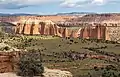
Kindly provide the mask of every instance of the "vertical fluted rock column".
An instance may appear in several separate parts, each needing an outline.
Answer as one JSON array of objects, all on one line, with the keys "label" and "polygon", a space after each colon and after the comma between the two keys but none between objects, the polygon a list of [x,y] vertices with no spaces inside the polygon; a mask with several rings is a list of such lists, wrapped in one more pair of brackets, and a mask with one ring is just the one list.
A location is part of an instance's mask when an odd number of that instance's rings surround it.
[{"label": "vertical fluted rock column", "polygon": [[109,28],[105,27],[105,40],[110,40],[108,29]]},{"label": "vertical fluted rock column", "polygon": [[89,37],[88,33],[89,35],[88,30],[86,26],[85,29],[84,27],[81,33],[82,33],[82,38],[90,39],[89,38]]},{"label": "vertical fluted rock column", "polygon": [[31,24],[31,29],[30,34],[34,35],[35,34],[40,34],[39,31],[38,24],[34,22]]},{"label": "vertical fluted rock column", "polygon": [[74,37],[74,31],[72,31],[70,37]]},{"label": "vertical fluted rock column", "polygon": [[50,35],[50,30],[48,26],[49,25],[45,26],[45,33],[46,35]]},{"label": "vertical fluted rock column", "polygon": [[90,26],[88,27],[89,31],[89,38],[93,38],[92,35],[92,27]]},{"label": "vertical fluted rock column", "polygon": [[58,31],[57,36],[62,37],[63,30],[60,26],[60,28],[58,28]]},{"label": "vertical fluted rock column", "polygon": [[19,34],[21,34],[23,30],[24,24],[22,23],[20,23],[20,24],[19,28],[20,26]]},{"label": "vertical fluted rock column", "polygon": [[61,35],[63,32],[63,28],[60,27],[58,30],[58,31]]},{"label": "vertical fluted rock column", "polygon": [[96,27],[94,28],[92,28],[91,31],[91,38],[96,38],[97,40],[97,31]]},{"label": "vertical fluted rock column", "polygon": [[97,39],[101,39],[101,37],[100,26],[98,24],[95,29],[96,29],[96,30],[97,35],[96,33]]},{"label": "vertical fluted rock column", "polygon": [[40,28],[41,26],[40,30],[40,34],[44,35],[45,29],[45,25],[47,25],[43,22],[40,22]]},{"label": "vertical fluted rock column", "polygon": [[49,27],[50,31],[50,35],[54,35],[54,28],[52,24],[50,24]]},{"label": "vertical fluted rock column", "polygon": [[74,38],[80,37],[79,36],[80,32],[79,29],[72,34],[74,34]]},{"label": "vertical fluted rock column", "polygon": [[77,31],[77,35],[75,36],[80,37],[81,28],[80,27]]},{"label": "vertical fluted rock column", "polygon": [[100,24],[101,31],[100,29],[101,39],[105,39],[106,35],[105,34],[105,26],[101,25]]},{"label": "vertical fluted rock column", "polygon": [[49,35],[49,25],[47,23],[44,27],[44,35]]},{"label": "vertical fluted rock column", "polygon": [[15,30],[15,33],[18,34],[22,34],[23,32],[23,23],[17,23]]},{"label": "vertical fluted rock column", "polygon": [[56,35],[56,30],[54,24],[52,25],[53,31],[53,35]]},{"label": "vertical fluted rock column", "polygon": [[66,28],[64,28],[63,35],[63,37],[69,37],[68,33],[68,29]]},{"label": "vertical fluted rock column", "polygon": [[23,34],[30,34],[31,28],[31,24],[25,23],[27,24],[24,24]]},{"label": "vertical fluted rock column", "polygon": [[55,35],[59,35],[58,28],[59,27],[54,24],[55,31]]},{"label": "vertical fluted rock column", "polygon": [[84,29],[82,28],[80,31],[80,38],[83,38],[83,33]]},{"label": "vertical fluted rock column", "polygon": [[58,29],[56,25],[52,24],[51,23],[49,27],[50,29],[50,35],[57,35],[58,31]]}]

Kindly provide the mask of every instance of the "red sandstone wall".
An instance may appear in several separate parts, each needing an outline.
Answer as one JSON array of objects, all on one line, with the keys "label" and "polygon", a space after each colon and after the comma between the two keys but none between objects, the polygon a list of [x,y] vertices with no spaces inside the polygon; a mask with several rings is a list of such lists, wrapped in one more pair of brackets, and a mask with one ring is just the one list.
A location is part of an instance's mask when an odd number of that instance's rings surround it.
[{"label": "red sandstone wall", "polygon": [[99,25],[94,28],[90,27],[86,27],[81,30],[80,38],[81,37],[82,38],[86,38],[87,39],[92,38],[101,39],[110,40],[109,37],[108,32],[105,26]]},{"label": "red sandstone wall", "polygon": [[36,22],[33,26],[33,24],[25,24],[21,23],[19,26],[19,23],[16,27],[16,33],[25,34],[30,34],[34,35],[34,34],[49,35],[56,35],[62,37],[72,37],[76,38],[78,37],[85,38],[89,39],[90,38],[102,39],[109,40],[109,37],[107,29],[105,26],[98,24],[95,26],[94,27],[92,26],[85,27],[80,30],[79,29],[75,30],[69,29],[66,27],[67,28],[63,27],[60,27],[54,24],[49,24],[45,22],[40,22],[40,24],[36,24]]}]

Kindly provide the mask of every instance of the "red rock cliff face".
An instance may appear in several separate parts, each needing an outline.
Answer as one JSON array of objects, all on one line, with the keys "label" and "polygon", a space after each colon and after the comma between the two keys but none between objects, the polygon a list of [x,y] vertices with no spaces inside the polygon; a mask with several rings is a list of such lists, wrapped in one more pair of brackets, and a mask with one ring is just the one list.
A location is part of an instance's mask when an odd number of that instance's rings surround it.
[{"label": "red rock cliff face", "polygon": [[32,24],[24,23],[18,23],[16,27],[16,33],[19,34],[40,34],[39,31],[38,25],[33,23]]},{"label": "red rock cliff face", "polygon": [[101,25],[97,25],[97,26],[93,28],[94,27],[86,27],[81,30],[80,38],[81,37],[82,38],[86,38],[87,39],[92,38],[101,39],[110,40],[108,32],[107,27]]},{"label": "red rock cliff face", "polygon": [[72,30],[64,27],[60,27],[55,24],[51,23],[42,22],[36,23],[32,22],[34,23],[18,23],[16,27],[16,33],[18,34],[22,34],[31,35],[29,34],[33,35],[37,34],[44,35],[50,35],[62,37],[72,37],[76,38],[80,36],[77,34],[80,34],[80,31],[78,30]]},{"label": "red rock cliff face", "polygon": [[62,37],[72,37],[76,38],[79,37],[88,39],[92,38],[101,39],[110,40],[108,31],[107,27],[100,25],[100,24],[94,27],[92,26],[85,27],[81,29],[74,29],[76,30],[69,29],[66,27],[60,27],[55,24],[51,23],[43,22],[39,22],[39,24],[32,22],[34,23],[27,23],[21,24],[23,23],[18,23],[18,25],[16,27],[16,33],[19,34],[26,34],[30,35],[29,34],[33,35],[37,34],[44,35],[50,35]]}]

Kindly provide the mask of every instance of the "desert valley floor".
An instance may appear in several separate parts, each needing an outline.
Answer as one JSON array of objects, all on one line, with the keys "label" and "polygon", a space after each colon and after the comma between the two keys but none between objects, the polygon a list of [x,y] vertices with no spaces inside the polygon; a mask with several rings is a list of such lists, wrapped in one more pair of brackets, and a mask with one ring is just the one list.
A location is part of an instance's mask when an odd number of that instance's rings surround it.
[{"label": "desert valley floor", "polygon": [[[43,60],[43,65],[51,69],[60,69],[66,71],[70,71],[74,76],[75,77],[88,77],[89,74],[96,77],[102,74],[103,70],[101,70],[99,69],[104,69],[104,67],[108,66],[112,66],[109,68],[114,68],[110,71],[116,74],[114,75],[118,75],[119,73],[119,71],[117,72],[113,69],[119,70],[120,61],[120,54],[119,50],[120,48],[120,44],[116,42],[112,41],[105,40],[91,39],[72,38],[61,38],[53,36],[25,36],[21,36],[5,35],[7,36],[2,36],[1,40],[4,40],[4,43],[10,46],[10,48],[8,48],[8,52],[11,48],[12,47],[14,47],[18,49],[30,50],[34,50],[33,49],[41,52]],[[99,70],[95,71],[97,67]],[[5,50],[3,49],[1,48],[1,50]]]}]

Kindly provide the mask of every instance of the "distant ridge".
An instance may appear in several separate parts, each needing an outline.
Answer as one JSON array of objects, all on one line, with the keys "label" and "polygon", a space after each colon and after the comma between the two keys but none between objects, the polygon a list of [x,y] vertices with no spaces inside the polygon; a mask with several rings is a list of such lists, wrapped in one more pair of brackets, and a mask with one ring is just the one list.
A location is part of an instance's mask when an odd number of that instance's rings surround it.
[{"label": "distant ridge", "polygon": [[[8,14],[2,13],[0,13],[0,16],[40,16],[40,14],[34,14],[22,13],[16,13],[12,14],[6,13]],[[98,13],[90,12],[71,12],[69,13],[62,13],[52,14],[55,15],[78,15],[91,14],[96,14]]]},{"label": "distant ridge", "polygon": [[0,13],[0,16],[38,16],[40,14],[29,14],[21,13],[9,14]]},{"label": "distant ridge", "polygon": [[55,15],[78,15],[91,14],[96,14],[98,13],[90,12],[73,12],[69,13],[59,13]]},{"label": "distant ridge", "polygon": [[45,16],[58,15],[69,15],[67,16],[72,15],[96,15],[109,14],[120,14],[120,13],[102,13],[88,12],[67,12],[63,13],[51,14],[50,15],[48,14],[49,15],[44,14],[46,15],[42,14],[36,14],[22,13],[12,13],[14,14],[6,13],[0,13],[0,16]]}]

